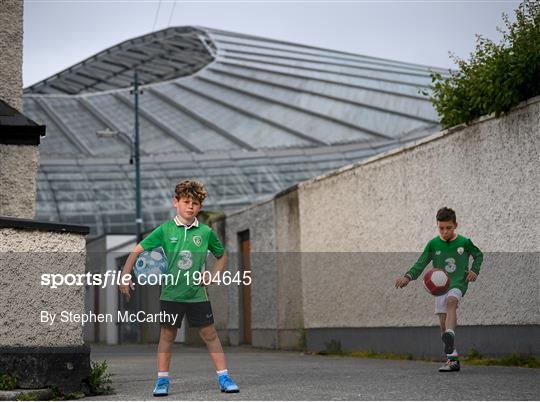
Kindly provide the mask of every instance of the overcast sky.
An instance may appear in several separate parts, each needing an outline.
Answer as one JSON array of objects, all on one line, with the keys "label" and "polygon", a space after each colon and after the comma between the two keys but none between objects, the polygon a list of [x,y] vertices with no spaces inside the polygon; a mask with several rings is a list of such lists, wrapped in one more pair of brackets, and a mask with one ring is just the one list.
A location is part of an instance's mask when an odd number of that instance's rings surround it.
[{"label": "overcast sky", "polygon": [[512,20],[519,1],[207,1],[155,0],[151,1],[25,0],[24,23],[24,50],[23,75],[24,85],[28,86],[119,42],[170,26],[198,25],[367,55],[446,68],[456,67],[448,55],[449,50],[461,57],[467,57],[474,47],[476,33],[494,40],[501,39],[496,27],[503,27],[502,12],[508,13]]}]

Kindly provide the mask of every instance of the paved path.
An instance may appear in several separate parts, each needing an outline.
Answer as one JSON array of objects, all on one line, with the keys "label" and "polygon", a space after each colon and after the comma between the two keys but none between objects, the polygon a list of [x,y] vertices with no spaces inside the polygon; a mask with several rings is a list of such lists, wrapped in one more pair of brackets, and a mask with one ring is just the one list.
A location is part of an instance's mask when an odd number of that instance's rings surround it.
[{"label": "paved path", "polygon": [[[386,400],[390,399],[441,400],[538,400],[540,396],[540,369],[473,366],[465,366],[460,373],[437,373],[438,363],[369,359],[308,355],[292,352],[280,352],[242,347],[231,347],[225,349],[230,372],[241,388],[240,394],[223,394],[218,391],[212,364],[205,349],[175,345],[171,373],[172,383],[169,397],[160,400],[312,400]],[[128,345],[115,347],[101,346],[92,346],[92,360],[108,360],[117,394],[84,399],[122,400],[153,399],[151,393],[155,378],[155,345]]]}]

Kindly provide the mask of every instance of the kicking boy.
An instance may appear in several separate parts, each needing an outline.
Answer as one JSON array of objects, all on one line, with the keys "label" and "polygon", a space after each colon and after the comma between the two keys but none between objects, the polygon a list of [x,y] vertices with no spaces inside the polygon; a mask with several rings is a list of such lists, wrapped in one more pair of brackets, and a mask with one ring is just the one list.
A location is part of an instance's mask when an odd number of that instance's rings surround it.
[{"label": "kicking boy", "polygon": [[[451,209],[444,207],[437,212],[436,218],[440,235],[429,241],[419,259],[404,276],[397,278],[395,288],[403,288],[412,280],[417,279],[428,264],[433,260],[433,266],[437,268],[444,268],[450,278],[450,284],[449,291],[445,294],[435,298],[435,314],[439,315],[439,320],[444,348],[448,360],[438,371],[443,372],[460,371],[459,356],[454,346],[458,304],[467,291],[468,283],[476,280],[483,260],[483,254],[469,239],[456,233],[457,224],[455,212]],[[469,270],[469,256],[474,257],[471,269]]]},{"label": "kicking boy", "polygon": [[[185,180],[177,184],[173,204],[177,211],[176,217],[160,225],[135,247],[129,256],[122,271],[123,275],[130,274],[139,254],[144,251],[162,246],[165,251],[168,261],[168,274],[181,279],[176,283],[163,283],[160,300],[160,310],[169,314],[164,317],[177,317],[176,324],[165,322],[161,323],[157,360],[158,377],[153,392],[153,396],[167,396],[169,388],[169,368],[171,360],[171,349],[185,313],[190,327],[198,327],[200,336],[206,344],[215,366],[219,385],[222,392],[232,393],[239,392],[239,388],[228,374],[224,353],[214,325],[213,314],[206,287],[195,283],[193,273],[201,270],[207,256],[207,251],[211,252],[217,259],[212,271],[212,278],[221,273],[225,267],[227,259],[224,248],[211,228],[199,222],[197,217],[207,193],[203,185],[196,181]],[[133,281],[128,285],[120,286],[120,291],[129,299]]]}]

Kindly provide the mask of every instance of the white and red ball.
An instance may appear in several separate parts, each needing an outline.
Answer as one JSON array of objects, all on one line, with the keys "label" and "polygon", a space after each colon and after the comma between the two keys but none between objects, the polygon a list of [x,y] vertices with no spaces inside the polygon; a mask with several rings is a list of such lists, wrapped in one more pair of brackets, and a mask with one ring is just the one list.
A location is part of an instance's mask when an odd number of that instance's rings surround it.
[{"label": "white and red ball", "polygon": [[450,280],[449,276],[445,270],[441,269],[432,268],[427,271],[423,278],[424,285],[427,291],[431,294],[435,296],[439,296],[444,294],[448,291],[450,284]]}]

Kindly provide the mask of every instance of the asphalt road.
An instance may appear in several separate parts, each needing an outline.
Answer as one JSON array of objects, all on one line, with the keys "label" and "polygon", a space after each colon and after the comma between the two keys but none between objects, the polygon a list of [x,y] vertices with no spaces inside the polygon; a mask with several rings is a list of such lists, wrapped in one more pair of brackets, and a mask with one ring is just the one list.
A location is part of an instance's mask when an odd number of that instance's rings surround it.
[{"label": "asphalt road", "polygon": [[[231,347],[225,349],[230,373],[241,389],[240,394],[222,394],[218,389],[214,370],[209,356],[204,348],[175,345],[172,366],[170,373],[172,381],[169,396],[160,400],[387,400],[538,400],[540,396],[540,369],[474,366],[463,366],[459,373],[440,373],[436,370],[442,364],[416,361],[400,361],[312,355],[292,352],[270,351],[245,347]],[[87,398],[93,400],[138,400],[153,399],[152,392],[156,376],[155,365],[156,345],[128,345],[124,346],[92,346],[92,360],[107,360],[117,394],[107,396]]]}]

